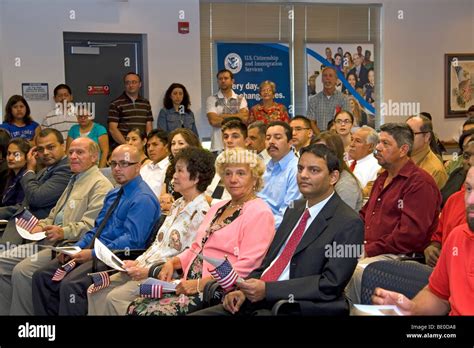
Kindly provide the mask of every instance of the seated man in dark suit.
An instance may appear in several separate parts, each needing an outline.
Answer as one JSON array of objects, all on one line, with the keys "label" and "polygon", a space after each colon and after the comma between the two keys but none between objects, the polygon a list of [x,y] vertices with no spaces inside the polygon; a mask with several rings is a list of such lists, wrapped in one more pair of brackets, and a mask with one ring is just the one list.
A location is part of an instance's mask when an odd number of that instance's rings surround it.
[{"label": "seated man in dark suit", "polygon": [[344,289],[352,274],[362,251],[363,235],[363,223],[354,210],[344,203],[334,190],[334,186],[339,178],[340,164],[335,154],[324,145],[316,144],[302,148],[298,164],[297,182],[300,191],[306,199],[296,201],[286,211],[281,224],[260,267],[252,272],[246,280],[237,283],[238,289],[227,294],[222,305],[216,306],[195,313],[192,315],[222,315],[231,313],[268,315],[274,303],[282,299],[300,301],[301,314],[329,314],[332,308],[345,306]]},{"label": "seated man in dark suit", "polygon": [[[48,128],[42,130],[35,139],[36,145],[31,149],[27,155],[27,169],[20,181],[25,197],[22,203],[12,206],[0,207],[0,219],[5,219],[9,221],[0,240],[0,245],[9,242],[15,244],[21,244],[24,240],[18,233],[16,229],[14,216],[26,208],[38,219],[43,219],[47,217],[50,211],[56,204],[66,187],[72,174],[65,151],[64,140],[61,133],[55,129]],[[36,174],[37,161],[41,162],[45,167]]]}]

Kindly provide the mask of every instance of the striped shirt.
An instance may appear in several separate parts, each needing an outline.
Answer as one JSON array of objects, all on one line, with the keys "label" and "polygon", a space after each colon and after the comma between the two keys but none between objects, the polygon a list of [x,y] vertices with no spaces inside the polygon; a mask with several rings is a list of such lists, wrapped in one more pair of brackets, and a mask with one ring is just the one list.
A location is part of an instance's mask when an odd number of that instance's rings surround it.
[{"label": "striped shirt", "polygon": [[322,91],[315,95],[310,97],[308,103],[307,118],[317,122],[318,128],[322,131],[327,129],[327,123],[334,118],[335,114],[339,111],[344,110],[351,110],[349,100],[345,95],[340,92],[336,90],[330,97],[326,96]]},{"label": "striped shirt", "polygon": [[112,101],[109,107],[108,123],[113,122],[118,123],[118,128],[121,133],[125,137],[130,130],[134,128],[138,128],[146,132],[146,124],[148,121],[153,122],[153,118],[150,104],[148,100],[140,96],[139,95],[134,102],[125,92],[116,99]]},{"label": "striped shirt", "polygon": [[41,125],[43,129],[44,128],[53,128],[61,132],[63,136],[64,140],[66,140],[70,129],[72,126],[77,124],[76,111],[74,106],[71,103],[66,113],[63,113],[60,107],[56,107],[46,115]]}]

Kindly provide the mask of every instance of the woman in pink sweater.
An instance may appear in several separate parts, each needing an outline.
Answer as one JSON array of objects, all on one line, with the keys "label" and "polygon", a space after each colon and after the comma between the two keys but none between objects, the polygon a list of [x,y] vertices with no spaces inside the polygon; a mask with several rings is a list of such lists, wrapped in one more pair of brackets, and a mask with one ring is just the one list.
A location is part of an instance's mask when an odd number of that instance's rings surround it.
[{"label": "woman in pink sweater", "polygon": [[199,310],[203,307],[201,294],[206,283],[214,279],[209,272],[215,267],[200,256],[221,259],[227,258],[240,277],[244,278],[254,269],[260,265],[275,233],[274,220],[271,210],[264,201],[257,197],[256,193],[263,185],[262,177],[265,169],[263,162],[255,153],[239,148],[223,151],[216,161],[216,170],[223,179],[225,188],[231,196],[231,200],[219,202],[210,209],[199,228],[196,239],[190,248],[179,254],[166,262],[161,269],[158,278],[165,281],[171,281],[173,273],[177,271],[183,271],[183,278],[176,288],[176,293],[164,295],[161,299],[139,298],[132,302],[127,311],[129,315],[183,315]]}]

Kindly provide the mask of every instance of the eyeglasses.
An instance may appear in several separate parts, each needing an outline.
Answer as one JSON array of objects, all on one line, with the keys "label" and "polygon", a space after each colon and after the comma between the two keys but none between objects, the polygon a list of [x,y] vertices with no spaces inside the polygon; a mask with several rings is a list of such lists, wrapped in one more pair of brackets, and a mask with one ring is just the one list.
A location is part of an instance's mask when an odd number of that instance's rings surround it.
[{"label": "eyeglasses", "polygon": [[467,160],[471,159],[469,158],[472,157],[474,154],[472,154],[468,152],[464,152],[463,155],[462,153],[463,159]]},{"label": "eyeglasses", "polygon": [[112,161],[111,163],[110,161],[110,166],[113,170],[117,165],[121,168],[126,168],[132,165],[139,163],[140,162],[133,162],[123,161],[115,162],[117,161]]},{"label": "eyeglasses", "polygon": [[134,81],[125,81],[125,85],[135,85],[141,83],[138,81],[132,80]]},{"label": "eyeglasses", "polygon": [[348,119],[344,120],[339,119],[335,121],[335,123],[340,125],[343,124],[351,124],[352,122],[352,121]]},{"label": "eyeglasses", "polygon": [[297,127],[292,127],[293,130],[297,132],[299,132],[303,130],[308,130],[311,128]]}]

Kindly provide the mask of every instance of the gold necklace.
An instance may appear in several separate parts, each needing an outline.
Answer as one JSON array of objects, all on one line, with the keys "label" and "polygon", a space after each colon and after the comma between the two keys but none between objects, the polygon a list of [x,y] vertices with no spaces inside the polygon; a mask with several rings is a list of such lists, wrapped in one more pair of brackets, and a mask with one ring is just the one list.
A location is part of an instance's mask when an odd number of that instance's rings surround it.
[{"label": "gold necklace", "polygon": [[234,204],[231,200],[229,203],[228,208],[236,208],[240,209],[245,203],[257,197],[253,194],[250,197],[243,202],[238,204]]}]

